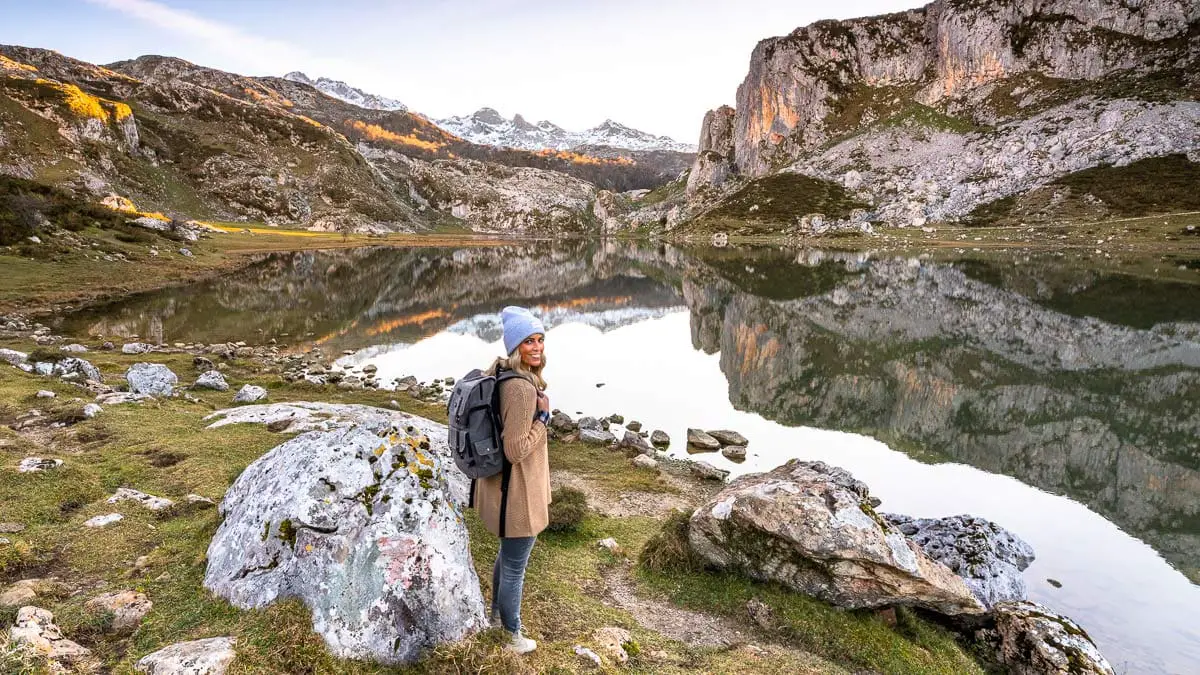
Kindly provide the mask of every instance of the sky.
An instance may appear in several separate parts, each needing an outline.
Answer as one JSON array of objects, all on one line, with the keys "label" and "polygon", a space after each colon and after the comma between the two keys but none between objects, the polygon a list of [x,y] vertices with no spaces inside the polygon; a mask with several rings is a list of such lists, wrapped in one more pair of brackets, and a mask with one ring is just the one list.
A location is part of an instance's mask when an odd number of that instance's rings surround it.
[{"label": "sky", "polygon": [[609,119],[643,130],[695,144],[705,111],[734,103],[736,88],[745,76],[755,43],[822,19],[875,15],[920,6],[918,0],[843,0],[833,3],[792,0],[473,0],[337,0],[0,0],[0,43],[46,48],[86,61],[103,64],[149,54],[179,57],[200,65],[250,75],[281,75],[292,70],[343,80],[366,91],[400,100],[413,110],[435,118],[468,114],[487,105],[510,117],[518,112],[530,121],[549,120],[570,130],[583,130]]}]

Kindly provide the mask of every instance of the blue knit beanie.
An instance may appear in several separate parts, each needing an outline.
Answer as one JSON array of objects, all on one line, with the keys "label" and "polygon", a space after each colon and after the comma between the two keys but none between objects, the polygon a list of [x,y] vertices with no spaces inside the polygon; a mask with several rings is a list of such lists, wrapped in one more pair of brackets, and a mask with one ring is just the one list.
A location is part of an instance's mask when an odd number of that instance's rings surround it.
[{"label": "blue knit beanie", "polygon": [[501,313],[503,328],[505,354],[511,354],[523,340],[534,334],[545,334],[545,329],[542,322],[531,314],[527,309],[515,306],[508,306],[503,309]]}]

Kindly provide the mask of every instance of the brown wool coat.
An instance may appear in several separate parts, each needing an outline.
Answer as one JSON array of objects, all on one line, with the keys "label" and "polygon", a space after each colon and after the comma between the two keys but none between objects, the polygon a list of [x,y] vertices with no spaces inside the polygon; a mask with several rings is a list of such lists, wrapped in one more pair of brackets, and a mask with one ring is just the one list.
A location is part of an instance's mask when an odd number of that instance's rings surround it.
[{"label": "brown wool coat", "polygon": [[[537,389],[528,379],[514,378],[500,382],[500,413],[503,425],[503,442],[505,455],[512,464],[508,498],[505,537],[537,536],[547,525],[549,520],[548,508],[551,498],[548,458],[547,430],[544,424],[533,420],[537,407]],[[491,477],[477,480],[474,497],[475,506],[488,531],[499,537],[499,519],[501,496],[501,473]]]}]

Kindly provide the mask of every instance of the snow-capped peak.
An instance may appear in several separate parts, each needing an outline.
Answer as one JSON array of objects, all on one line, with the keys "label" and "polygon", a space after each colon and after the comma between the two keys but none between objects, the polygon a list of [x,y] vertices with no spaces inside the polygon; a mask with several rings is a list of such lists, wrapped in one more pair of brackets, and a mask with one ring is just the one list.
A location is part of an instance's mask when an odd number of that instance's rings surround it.
[{"label": "snow-capped peak", "polygon": [[367,93],[344,82],[321,77],[314,81],[301,71],[294,71],[284,75],[285,79],[309,85],[329,96],[363,108],[390,111],[408,111],[407,106],[396,100]]},{"label": "snow-capped peak", "polygon": [[480,144],[529,150],[570,150],[584,145],[612,147],[633,150],[665,150],[689,153],[696,152],[696,146],[679,142],[665,136],[656,136],[636,130],[609,119],[594,128],[581,132],[570,132],[544,119],[534,126],[519,114],[508,120],[494,109],[484,107],[469,116],[453,117],[434,121],[442,128],[463,139]]}]

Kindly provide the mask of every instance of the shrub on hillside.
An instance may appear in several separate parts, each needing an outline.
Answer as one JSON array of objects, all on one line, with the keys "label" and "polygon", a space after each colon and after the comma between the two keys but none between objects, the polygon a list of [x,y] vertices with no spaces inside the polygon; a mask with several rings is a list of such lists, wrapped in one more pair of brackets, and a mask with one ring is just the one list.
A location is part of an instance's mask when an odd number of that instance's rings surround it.
[{"label": "shrub on hillside", "polygon": [[674,511],[666,520],[661,530],[647,541],[638,556],[638,565],[652,572],[697,571],[705,567],[704,561],[693,553],[688,543],[688,525],[692,512]]},{"label": "shrub on hillside", "polygon": [[90,226],[109,229],[125,224],[126,216],[76,196],[60,188],[24,179],[8,176],[0,176],[0,245],[12,245],[25,240],[30,236],[37,235],[44,222],[72,231],[78,231]]},{"label": "shrub on hillside", "polygon": [[582,522],[588,510],[586,495],[580,490],[570,487],[560,487],[552,492],[552,501],[549,507],[549,524],[547,529],[551,531],[568,532],[577,530]]}]

